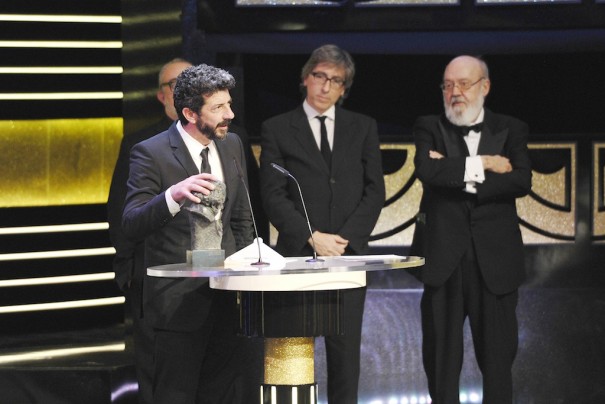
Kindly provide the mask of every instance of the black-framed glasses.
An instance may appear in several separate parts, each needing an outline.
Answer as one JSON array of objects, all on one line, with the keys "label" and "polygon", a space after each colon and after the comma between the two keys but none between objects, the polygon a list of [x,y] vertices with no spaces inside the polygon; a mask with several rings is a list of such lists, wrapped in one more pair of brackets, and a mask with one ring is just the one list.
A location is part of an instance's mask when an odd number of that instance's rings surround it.
[{"label": "black-framed glasses", "polygon": [[457,82],[450,81],[446,81],[440,84],[440,88],[441,88],[443,92],[449,92],[453,91],[456,86],[463,92],[467,91],[473,87],[476,84],[485,79],[485,77],[482,77],[474,82],[469,81],[471,80],[461,80]]},{"label": "black-framed glasses", "polygon": [[175,91],[174,90],[177,80],[175,77],[174,79],[167,81],[169,82],[160,83],[160,87],[168,86],[171,91]]},{"label": "black-framed glasses", "polygon": [[336,88],[341,88],[345,83],[345,79],[344,79],[340,77],[328,77],[325,73],[321,72],[311,72],[310,74],[313,78],[315,83],[319,84],[323,86],[327,82],[329,81],[331,86],[333,86]]}]

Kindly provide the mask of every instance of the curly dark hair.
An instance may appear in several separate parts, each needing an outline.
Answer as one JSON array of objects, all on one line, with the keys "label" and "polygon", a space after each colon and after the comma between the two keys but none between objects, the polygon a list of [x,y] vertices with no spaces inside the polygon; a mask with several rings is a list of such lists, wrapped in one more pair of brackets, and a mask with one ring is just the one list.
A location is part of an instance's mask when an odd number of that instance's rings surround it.
[{"label": "curly dark hair", "polygon": [[188,123],[182,112],[183,108],[188,108],[193,111],[199,113],[205,101],[204,97],[212,95],[218,91],[227,90],[232,90],[235,86],[235,79],[230,73],[222,69],[204,64],[192,66],[180,73],[177,79],[173,94],[174,104],[176,110],[180,121],[184,125]]}]

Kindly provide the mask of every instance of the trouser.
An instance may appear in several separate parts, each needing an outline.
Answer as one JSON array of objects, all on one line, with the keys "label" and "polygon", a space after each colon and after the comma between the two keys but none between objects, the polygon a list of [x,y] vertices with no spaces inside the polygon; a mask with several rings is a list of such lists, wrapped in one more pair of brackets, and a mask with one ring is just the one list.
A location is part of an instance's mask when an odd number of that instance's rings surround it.
[{"label": "trouser", "polygon": [[472,258],[464,259],[445,284],[439,287],[431,287],[426,284],[421,302],[423,339],[423,362],[428,381],[429,391],[434,404],[459,403],[459,382],[463,359],[463,329],[465,318],[468,317],[477,361],[483,377],[483,404],[512,404],[512,365],[518,348],[518,327],[516,315],[518,296],[518,290],[502,295],[495,295],[488,290],[482,278],[477,262]]},{"label": "trouser", "polygon": [[343,336],[329,336],[325,337],[327,365],[328,400],[329,404],[352,404],[357,403],[358,388],[360,372],[360,355],[362,322],[366,292],[366,287],[351,289],[346,289],[342,291],[344,302],[344,312],[345,318],[344,325],[345,331]]},{"label": "trouser", "polygon": [[[258,401],[260,384],[262,379],[262,342],[236,335],[238,323],[234,292],[215,291],[209,316],[201,330],[185,332],[155,329],[154,360],[154,381],[153,404],[246,404]],[[254,352],[255,348],[260,348],[260,352]]]}]

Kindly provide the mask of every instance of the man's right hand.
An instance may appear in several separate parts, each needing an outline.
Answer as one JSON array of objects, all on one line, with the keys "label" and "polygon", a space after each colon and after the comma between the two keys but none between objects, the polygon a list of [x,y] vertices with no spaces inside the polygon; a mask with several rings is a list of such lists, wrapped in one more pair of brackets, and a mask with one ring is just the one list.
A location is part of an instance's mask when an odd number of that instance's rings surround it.
[{"label": "man's right hand", "polygon": [[170,194],[175,202],[181,204],[186,198],[196,203],[200,203],[201,199],[193,195],[193,192],[198,192],[207,195],[216,187],[211,181],[215,181],[219,179],[215,176],[208,173],[203,173],[191,176],[180,182],[174,185],[170,189]]},{"label": "man's right hand", "polygon": [[313,231],[313,237],[308,239],[309,244],[312,246],[314,241],[315,249],[318,255],[323,256],[339,256],[344,254],[346,246],[347,246],[349,241],[336,234],[323,233],[318,231]]}]

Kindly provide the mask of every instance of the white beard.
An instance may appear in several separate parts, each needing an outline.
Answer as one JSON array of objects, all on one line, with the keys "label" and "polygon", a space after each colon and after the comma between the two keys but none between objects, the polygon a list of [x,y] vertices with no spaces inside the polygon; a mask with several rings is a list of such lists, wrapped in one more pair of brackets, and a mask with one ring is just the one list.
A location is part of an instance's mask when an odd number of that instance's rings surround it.
[{"label": "white beard", "polygon": [[[485,98],[482,94],[472,103],[468,104],[465,106],[452,107],[451,104],[447,104],[444,96],[445,113],[448,120],[455,125],[460,126],[469,126],[477,119],[483,107]],[[453,96],[451,101],[454,100]]]}]

